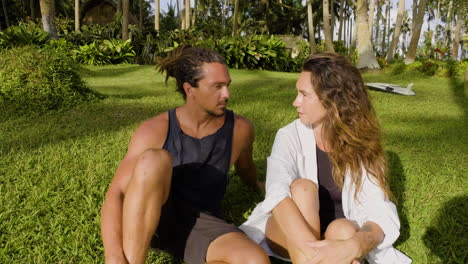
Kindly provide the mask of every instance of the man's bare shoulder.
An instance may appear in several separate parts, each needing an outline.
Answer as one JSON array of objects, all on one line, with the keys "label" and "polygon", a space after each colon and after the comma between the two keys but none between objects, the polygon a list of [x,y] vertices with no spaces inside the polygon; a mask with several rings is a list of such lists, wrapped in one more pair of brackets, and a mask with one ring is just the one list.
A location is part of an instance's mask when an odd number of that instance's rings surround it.
[{"label": "man's bare shoulder", "polygon": [[235,115],[235,125],[239,130],[246,131],[253,131],[254,129],[253,123],[247,118],[243,116],[236,114]]},{"label": "man's bare shoulder", "polygon": [[251,138],[253,140],[255,133],[254,126],[252,122],[247,118],[243,116],[235,114],[234,123],[235,121],[235,132],[236,136],[240,137],[243,139],[247,139]]},{"label": "man's bare shoulder", "polygon": [[157,148],[162,148],[167,136],[169,115],[167,111],[158,115],[143,122],[135,131],[133,135],[131,140],[130,147],[134,146],[138,149]]}]

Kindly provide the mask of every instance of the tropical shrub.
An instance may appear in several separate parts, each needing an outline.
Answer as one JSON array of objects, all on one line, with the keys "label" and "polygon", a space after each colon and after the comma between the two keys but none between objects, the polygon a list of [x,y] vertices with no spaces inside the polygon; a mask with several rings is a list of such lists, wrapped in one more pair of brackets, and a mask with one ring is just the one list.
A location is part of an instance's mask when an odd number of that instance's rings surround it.
[{"label": "tropical shrub", "polygon": [[134,62],[135,54],[130,40],[124,41],[117,39],[112,39],[108,40],[104,40],[101,42],[96,41],[85,45],[79,46],[79,48],[73,51],[73,58],[78,62],[82,64],[91,65],[120,64],[118,63],[130,63]]},{"label": "tropical shrub", "polygon": [[48,110],[62,109],[71,107],[82,102],[91,101],[101,98],[98,94],[89,89],[79,75],[77,65],[68,55],[49,49],[40,50],[33,46],[23,46],[4,50],[0,54],[0,106],[1,112],[12,113],[17,113],[44,112]]},{"label": "tropical shrub", "polygon": [[45,44],[48,40],[48,33],[43,30],[40,26],[34,23],[24,23],[22,22],[18,25],[9,27],[5,30],[0,32],[0,49],[20,46],[27,45],[35,45],[39,46]]},{"label": "tropical shrub", "polygon": [[226,36],[216,41],[216,50],[225,57],[227,65],[232,68],[239,69],[260,69],[280,71],[288,71],[291,67],[291,55],[285,48],[285,43],[275,36],[257,35],[250,35],[252,36],[234,37],[228,37]]},{"label": "tropical shrub", "polygon": [[[349,51],[347,47],[346,46],[344,41],[333,41],[333,43],[334,51],[337,53],[345,56],[348,55]],[[316,46],[318,52],[326,52],[327,49],[326,48],[325,40],[322,40],[322,42]]]}]

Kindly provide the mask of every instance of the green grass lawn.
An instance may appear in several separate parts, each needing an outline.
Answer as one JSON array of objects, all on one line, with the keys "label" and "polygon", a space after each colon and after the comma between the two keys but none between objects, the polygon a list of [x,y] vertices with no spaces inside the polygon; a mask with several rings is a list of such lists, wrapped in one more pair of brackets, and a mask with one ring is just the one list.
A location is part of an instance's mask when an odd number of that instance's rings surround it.
[{"label": "green grass lawn", "polygon": [[[153,66],[119,65],[100,67],[88,67],[81,73],[92,88],[108,96],[98,103],[81,105],[68,111],[52,112],[42,116],[14,117],[1,116],[0,131],[0,263],[103,263],[103,250],[100,234],[100,208],[107,188],[119,162],[125,153],[128,142],[135,128],[143,121],[161,112],[184,103],[180,95],[175,92],[173,81],[164,86],[162,75],[156,73]],[[467,109],[466,90],[460,80],[405,74],[394,76],[381,73],[369,73],[364,76],[366,81],[373,82],[381,81],[404,85],[414,81],[414,97],[370,91],[383,131],[385,148],[391,164],[391,185],[397,201],[402,225],[400,238],[395,245],[418,263],[467,263],[468,232],[467,149]],[[295,96],[295,81],[298,74],[257,71],[231,70],[233,82],[231,92],[230,108],[252,120],[256,128],[256,138],[254,156],[260,176],[264,180],[266,162],[276,131],[297,117],[291,104]],[[237,175],[232,176],[225,204],[228,219],[238,225],[245,220],[244,216],[262,199],[261,195],[253,193],[239,183]],[[150,260],[154,263],[172,263],[176,261],[166,254],[150,253]]]}]

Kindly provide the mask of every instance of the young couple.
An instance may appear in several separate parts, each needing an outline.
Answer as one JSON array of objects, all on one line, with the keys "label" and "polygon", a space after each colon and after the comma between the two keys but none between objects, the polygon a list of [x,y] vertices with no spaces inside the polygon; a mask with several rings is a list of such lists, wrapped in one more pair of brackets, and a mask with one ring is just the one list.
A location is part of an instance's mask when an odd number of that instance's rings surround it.
[{"label": "young couple", "polygon": [[243,182],[259,190],[263,188],[256,176],[256,168],[251,156],[255,132],[249,120],[226,109],[231,80],[223,58],[215,52],[201,48],[180,47],[159,63],[160,70],[176,80],[178,91],[184,96],[185,104],[146,121],[137,128],[130,142],[128,151],[119,166],[108,190],[102,209],[102,232],[106,263],[145,263],[148,248],[163,249],[183,259],[187,264],[212,263],[270,263],[268,255],[288,259],[295,263],[357,263],[365,257],[370,263],[411,263],[410,259],[391,246],[399,236],[399,220],[395,206],[389,199],[386,158],[380,142],[379,126],[359,72],[343,57],[332,54],[316,54],[306,60],[296,85],[297,95],[293,103],[300,117],[278,131],[268,162],[265,200],[256,207],[247,221],[239,229],[223,220],[221,204],[226,190],[229,169],[233,164]]}]

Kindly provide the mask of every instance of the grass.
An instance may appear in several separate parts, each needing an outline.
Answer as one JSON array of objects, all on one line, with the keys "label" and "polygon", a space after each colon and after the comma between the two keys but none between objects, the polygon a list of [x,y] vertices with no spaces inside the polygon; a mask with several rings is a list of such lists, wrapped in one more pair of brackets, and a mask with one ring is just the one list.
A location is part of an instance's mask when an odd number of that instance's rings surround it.
[{"label": "grass", "polygon": [[[170,82],[165,86],[161,75],[156,73],[152,66],[118,65],[101,67],[88,67],[81,73],[92,88],[109,97],[97,103],[81,105],[70,110],[23,117],[1,117],[0,132],[0,263],[103,263],[103,250],[100,235],[100,208],[114,172],[125,152],[132,132],[142,121],[184,102],[174,90],[174,83]],[[389,82],[404,85],[414,81],[415,97],[401,96],[374,91],[370,93],[383,130],[385,147],[391,164],[391,186],[397,200],[402,225],[401,236],[395,245],[418,263],[467,263],[468,230],[467,157],[467,113],[466,90],[460,80],[402,74],[394,76],[383,73],[366,73],[365,80],[371,82]],[[254,156],[260,177],[264,178],[266,162],[277,129],[296,119],[295,111],[291,105],[295,95],[295,81],[298,74],[257,71],[231,70],[233,82],[230,108],[252,120],[256,127],[256,138]],[[240,184],[236,175],[232,176],[225,203],[228,220],[238,225],[245,220],[244,216],[262,199],[261,195],[253,193]],[[172,263],[177,261],[167,254],[151,252],[150,263]]]}]

